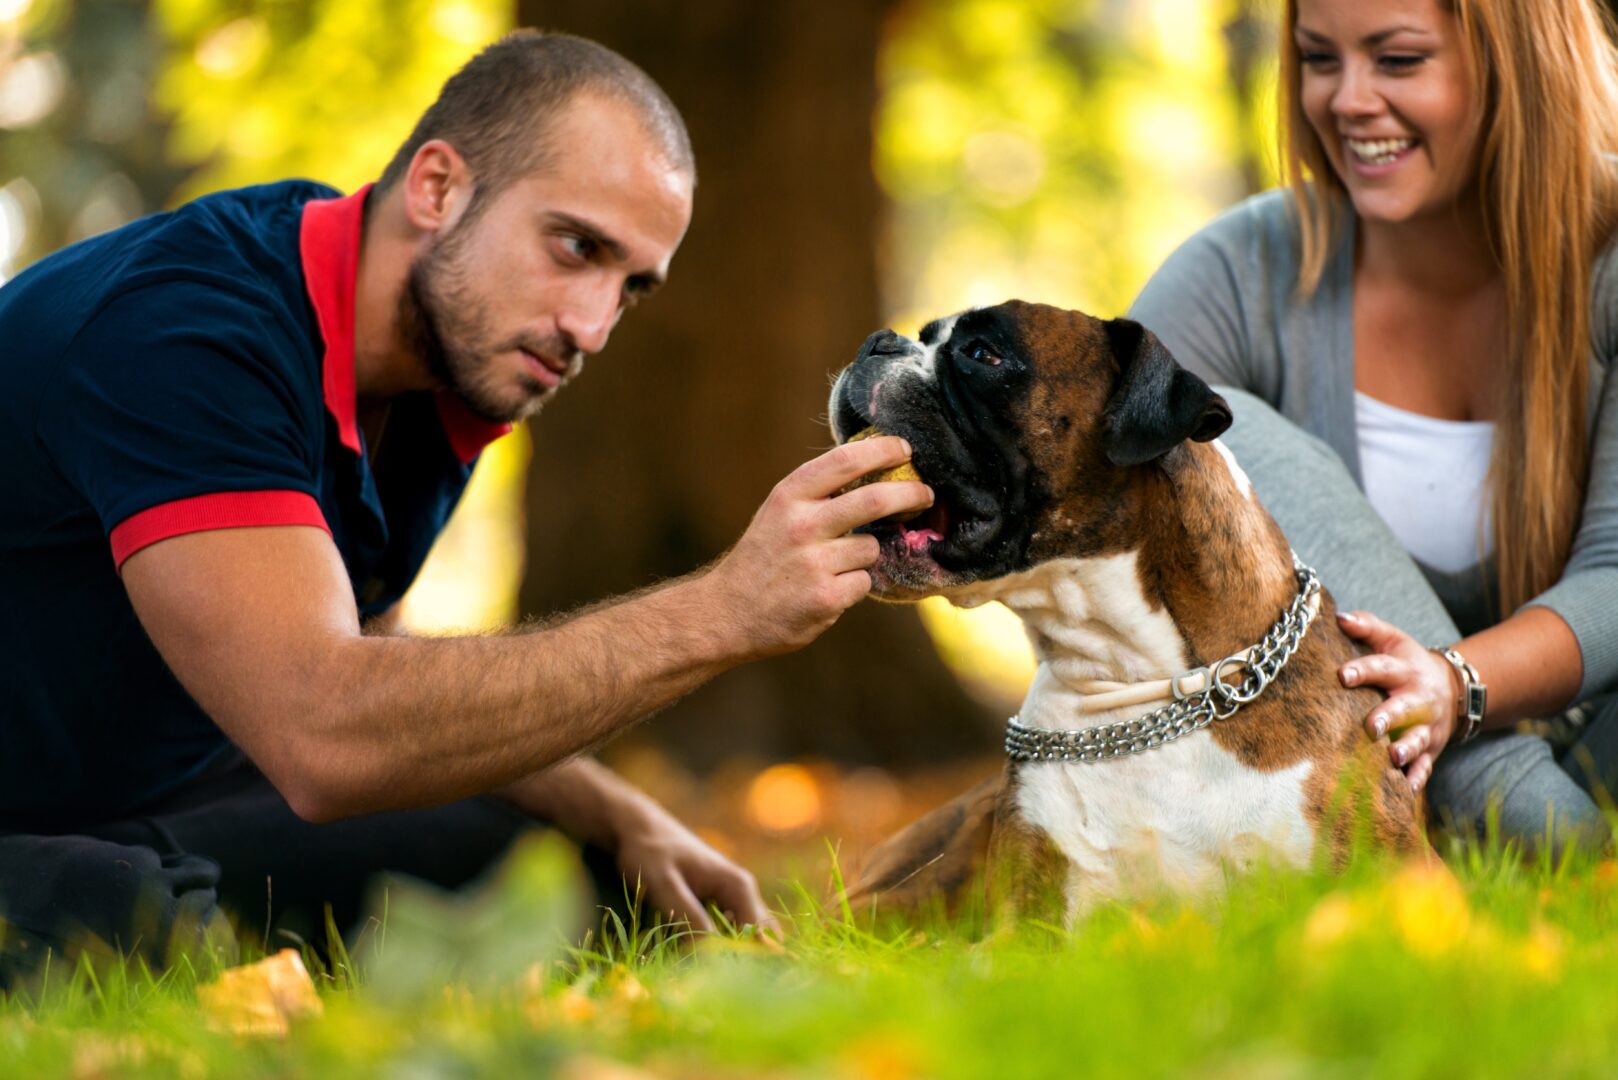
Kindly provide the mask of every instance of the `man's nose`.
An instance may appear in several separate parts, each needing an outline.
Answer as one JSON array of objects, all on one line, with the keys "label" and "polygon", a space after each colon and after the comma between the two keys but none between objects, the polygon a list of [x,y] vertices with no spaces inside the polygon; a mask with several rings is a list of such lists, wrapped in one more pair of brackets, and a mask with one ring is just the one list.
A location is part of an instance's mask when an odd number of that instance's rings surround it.
[{"label": "man's nose", "polygon": [[605,346],[621,312],[621,287],[614,283],[593,286],[587,290],[581,290],[558,319],[558,327],[579,350],[587,354],[599,353]]}]

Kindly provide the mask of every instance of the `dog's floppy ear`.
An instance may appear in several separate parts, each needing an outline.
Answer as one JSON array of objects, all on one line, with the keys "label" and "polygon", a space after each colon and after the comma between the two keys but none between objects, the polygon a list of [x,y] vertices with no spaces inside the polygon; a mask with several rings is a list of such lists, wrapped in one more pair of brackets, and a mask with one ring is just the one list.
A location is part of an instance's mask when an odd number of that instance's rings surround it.
[{"label": "dog's floppy ear", "polygon": [[1120,384],[1106,407],[1103,446],[1109,460],[1119,466],[1137,465],[1161,456],[1187,438],[1203,442],[1214,439],[1231,425],[1232,417],[1228,404],[1201,379],[1181,367],[1155,335],[1133,320],[1113,319],[1103,324],[1121,370]]}]

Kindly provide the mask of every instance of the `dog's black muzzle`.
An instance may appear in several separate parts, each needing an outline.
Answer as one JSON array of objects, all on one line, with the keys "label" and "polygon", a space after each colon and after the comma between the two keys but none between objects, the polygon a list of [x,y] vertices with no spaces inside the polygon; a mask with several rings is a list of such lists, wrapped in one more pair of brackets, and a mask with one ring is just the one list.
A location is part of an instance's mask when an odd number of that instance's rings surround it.
[{"label": "dog's black muzzle", "polygon": [[[938,367],[946,362],[943,349],[930,349],[889,329],[871,334],[835,382],[829,408],[834,433],[839,443],[873,425],[884,433],[904,437],[913,447],[912,463],[923,480],[933,488],[941,514],[934,513],[931,524],[948,523],[939,539],[926,546],[925,555],[942,569],[967,580],[990,570],[1002,573],[1000,545],[1008,508],[1008,478],[1003,447],[987,445],[983,409],[951,382],[951,373]],[[897,555],[917,555],[913,539],[907,541],[908,530],[884,522],[859,530],[876,536]]]}]

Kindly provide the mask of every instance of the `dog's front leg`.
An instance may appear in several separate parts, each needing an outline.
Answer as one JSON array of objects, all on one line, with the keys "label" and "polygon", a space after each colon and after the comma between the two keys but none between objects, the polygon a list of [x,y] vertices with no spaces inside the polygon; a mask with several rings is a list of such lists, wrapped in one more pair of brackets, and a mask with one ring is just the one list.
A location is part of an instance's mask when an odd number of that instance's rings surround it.
[{"label": "dog's front leg", "polygon": [[1068,889],[1071,876],[1069,862],[1046,833],[1025,821],[1016,808],[1014,778],[1002,789],[989,842],[987,884],[987,927],[991,936],[1000,937],[1015,933],[1020,927],[1036,923],[1056,927],[1066,927],[1070,908]]}]

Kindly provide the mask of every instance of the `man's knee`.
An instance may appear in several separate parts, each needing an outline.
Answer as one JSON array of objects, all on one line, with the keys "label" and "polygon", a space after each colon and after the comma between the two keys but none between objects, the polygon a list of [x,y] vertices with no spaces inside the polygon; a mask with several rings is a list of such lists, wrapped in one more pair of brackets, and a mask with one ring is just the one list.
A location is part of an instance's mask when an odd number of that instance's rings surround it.
[{"label": "man's knee", "polygon": [[50,959],[73,961],[80,953],[96,958],[138,958],[154,968],[164,967],[181,954],[215,953],[227,960],[235,956],[235,938],[217,905],[218,866],[210,860],[189,855],[162,855],[148,847],[114,844],[84,836],[0,836],[0,986],[41,969]]}]

